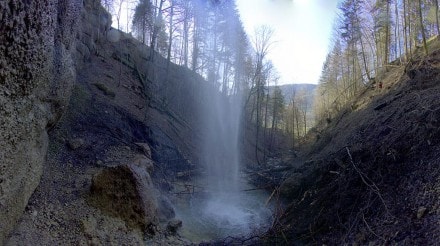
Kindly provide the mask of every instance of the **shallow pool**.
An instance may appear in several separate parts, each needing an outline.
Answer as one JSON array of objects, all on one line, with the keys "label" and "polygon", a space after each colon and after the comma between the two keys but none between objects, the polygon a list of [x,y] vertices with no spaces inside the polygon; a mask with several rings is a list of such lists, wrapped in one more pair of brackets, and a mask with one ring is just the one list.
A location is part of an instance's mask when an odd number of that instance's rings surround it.
[{"label": "shallow pool", "polygon": [[208,192],[203,195],[193,195],[181,200],[176,207],[176,217],[184,222],[179,234],[196,243],[229,237],[246,237],[266,231],[269,227],[272,221],[272,212],[270,207],[265,204],[269,196],[269,193],[259,190],[253,190],[249,191],[229,192]]}]

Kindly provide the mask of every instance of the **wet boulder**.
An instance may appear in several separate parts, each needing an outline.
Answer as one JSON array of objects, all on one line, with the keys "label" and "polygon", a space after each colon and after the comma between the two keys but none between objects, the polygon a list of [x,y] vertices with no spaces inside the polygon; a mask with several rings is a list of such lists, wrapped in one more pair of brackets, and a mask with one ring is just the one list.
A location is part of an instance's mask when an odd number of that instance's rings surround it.
[{"label": "wet boulder", "polygon": [[175,235],[180,227],[182,227],[182,221],[177,219],[172,219],[174,220],[169,221],[167,225],[167,230],[170,234]]},{"label": "wet boulder", "polygon": [[166,196],[162,195],[158,197],[159,211],[159,219],[161,222],[170,220],[174,218],[175,216],[175,211],[173,206],[171,202]]},{"label": "wet boulder", "polygon": [[105,213],[123,219],[129,227],[136,228],[140,228],[150,234],[154,234],[157,230],[158,222],[158,208],[156,196],[156,192],[154,188],[149,174],[146,168],[135,163],[114,167],[104,169],[93,177],[91,191],[91,203]]},{"label": "wet boulder", "polygon": [[81,138],[77,138],[69,140],[67,144],[68,144],[68,146],[71,150],[75,150],[83,146],[84,144],[84,140]]},{"label": "wet boulder", "polygon": [[153,161],[149,158],[144,155],[137,155],[134,160],[133,163],[139,167],[146,169],[148,173],[152,173],[154,170],[154,161]]},{"label": "wet boulder", "polygon": [[135,143],[142,151],[148,158],[152,158],[151,149],[148,143]]}]

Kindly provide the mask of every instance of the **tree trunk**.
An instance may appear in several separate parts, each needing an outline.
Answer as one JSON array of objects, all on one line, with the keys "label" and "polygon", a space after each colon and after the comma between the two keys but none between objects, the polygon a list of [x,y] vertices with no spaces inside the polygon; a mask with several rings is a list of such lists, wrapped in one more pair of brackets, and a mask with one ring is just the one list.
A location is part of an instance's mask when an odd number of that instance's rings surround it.
[{"label": "tree trunk", "polygon": [[142,43],[145,44],[146,29],[147,21],[146,23],[146,18],[144,15],[143,19],[142,28]]},{"label": "tree trunk", "polygon": [[404,37],[405,55],[405,61],[407,62],[409,59],[410,53],[409,55],[408,40],[408,31],[407,18],[406,1],[407,0],[403,0],[403,33]]},{"label": "tree trunk", "polygon": [[400,44],[399,35],[399,27],[398,8],[398,4],[396,0],[395,5],[395,29],[394,31],[395,45],[394,49],[395,53],[395,59],[399,58],[400,60],[400,54],[399,57],[397,52],[399,47],[400,50]]},{"label": "tree trunk", "polygon": [[295,117],[296,123],[297,137],[299,140],[300,136],[300,132],[299,117],[300,117],[299,114],[299,110],[295,108],[294,111],[295,109]]},{"label": "tree trunk", "polygon": [[183,54],[184,66],[187,67],[188,67],[188,57],[189,31],[189,10],[188,1],[185,1],[184,13],[183,32],[183,37],[184,41],[183,48]]},{"label": "tree trunk", "polygon": [[275,106],[275,103],[273,107],[272,119],[271,126],[270,139],[270,143],[269,148],[272,149],[274,136],[274,129],[276,128],[277,122],[276,120],[277,110]]},{"label": "tree trunk", "polygon": [[267,130],[268,112],[269,94],[269,90],[266,97],[265,113],[264,120],[264,131],[263,135],[264,151],[263,161],[266,162],[266,157],[267,155],[266,151],[267,135]]},{"label": "tree trunk", "polygon": [[410,0],[408,0],[407,5],[406,3],[407,9],[407,22],[408,34],[407,39],[409,50],[409,58],[413,57],[412,56],[412,50],[413,46],[412,37],[413,28],[411,26],[412,20],[410,10]]},{"label": "tree trunk", "polygon": [[421,0],[418,0],[418,6],[419,22],[421,30],[422,36],[423,46],[425,55],[428,55],[428,49],[426,41],[426,37],[423,23],[422,6]]},{"label": "tree trunk", "polygon": [[387,0],[386,9],[386,25],[384,45],[384,53],[383,68],[384,66],[386,71],[387,71],[387,67],[386,67],[389,61],[389,52],[390,34],[390,22],[389,24],[390,18],[390,1]]},{"label": "tree trunk", "polygon": [[435,8],[436,24],[437,35],[440,37],[440,26],[439,21],[440,23],[439,16],[439,9],[438,0],[434,0]]},{"label": "tree trunk", "polygon": [[166,1],[164,0],[160,0],[159,2],[159,6],[157,10],[157,14],[155,16],[153,31],[151,39],[150,48],[150,60],[153,64],[154,62],[154,58],[156,42],[157,37],[159,30],[159,23],[158,23],[161,18],[161,15],[163,4]]},{"label": "tree trunk", "polygon": [[259,136],[260,128],[260,109],[261,105],[260,100],[260,82],[258,78],[257,86],[257,90],[256,105],[256,132],[255,155],[258,165],[261,165],[260,160],[259,162],[258,151]]},{"label": "tree trunk", "polygon": [[296,148],[295,147],[295,90],[292,95],[292,149]]},{"label": "tree trunk", "polygon": [[371,79],[371,77],[367,62],[365,51],[364,45],[361,37],[360,41],[362,53],[362,57],[364,65],[364,67],[368,81],[372,80]]},{"label": "tree trunk", "polygon": [[173,21],[174,9],[174,5],[172,0],[170,0],[170,4],[171,4],[170,8],[170,12],[169,31],[169,40],[167,56],[167,74],[169,69],[170,64],[172,43],[173,37]]},{"label": "tree trunk", "polygon": [[193,26],[194,24],[193,37],[193,43],[192,62],[192,71],[195,73],[198,65],[198,54],[199,50],[198,45],[199,40],[198,39],[198,21],[196,17],[194,17],[194,21]]}]

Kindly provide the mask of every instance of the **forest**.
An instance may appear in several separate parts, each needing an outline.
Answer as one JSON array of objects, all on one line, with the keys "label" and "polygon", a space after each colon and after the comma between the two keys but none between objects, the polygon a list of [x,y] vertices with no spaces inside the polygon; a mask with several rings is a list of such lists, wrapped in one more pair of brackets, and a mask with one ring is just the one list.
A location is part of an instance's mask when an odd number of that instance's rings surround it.
[{"label": "forest", "polygon": [[414,1],[404,0],[383,1],[363,0],[347,0],[341,2],[339,6],[339,17],[335,24],[332,48],[324,63],[315,102],[317,117],[321,120],[330,119],[355,98],[367,87],[379,87],[384,73],[393,68],[406,64],[412,60],[416,54],[422,53],[426,55],[437,48],[435,41],[440,33],[439,26],[439,8],[437,0],[430,1],[418,0]]},{"label": "forest", "polygon": [[[335,21],[331,48],[323,65],[321,76],[313,105],[305,99],[310,91],[297,91],[289,98],[284,98],[277,88],[279,77],[267,54],[276,43],[273,37],[273,29],[267,26],[260,26],[250,35],[246,34],[234,1],[147,1],[131,2],[127,0],[103,0],[102,4],[116,17],[118,29],[129,31],[139,40],[153,48],[170,62],[184,66],[201,75],[208,81],[214,84],[225,94],[246,94],[246,120],[264,129],[278,129],[290,136],[292,143],[304,137],[308,130],[317,122],[328,120],[333,117],[367,87],[379,86],[382,74],[390,68],[408,63],[418,50],[426,54],[436,47],[428,47],[439,34],[438,1],[420,0],[415,1],[403,0],[351,0],[341,1],[338,5],[338,17]],[[119,22],[123,11],[127,11],[125,26],[120,26]],[[268,142],[267,137],[264,133],[261,142]],[[126,6],[134,6],[131,11]],[[260,139],[259,130],[256,137]],[[314,117],[309,119],[311,113]]]},{"label": "forest", "polygon": [[[347,183],[357,187],[359,179],[353,178],[358,173],[360,178],[387,208],[386,202],[376,186],[388,171],[380,162],[393,156],[393,163],[400,160],[397,156],[403,147],[383,147],[386,151],[366,143],[357,152],[381,152],[378,156],[359,157],[364,161],[358,168],[349,147],[345,147],[348,157],[335,150],[342,142],[335,140],[338,128],[341,136],[345,136],[343,132],[355,131],[356,126],[348,126],[345,130],[338,127],[347,112],[363,110],[370,101],[394,88],[390,80],[399,81],[398,77],[390,78],[391,74],[399,74],[402,68],[412,80],[416,69],[420,69],[420,60],[439,49],[439,6],[437,0],[343,0],[338,3],[338,16],[335,22],[330,51],[325,60],[317,89],[313,92],[306,90],[293,90],[287,99],[278,85],[279,79],[276,69],[267,57],[275,43],[273,29],[267,26],[259,26],[253,34],[247,35],[240,20],[234,1],[168,1],[140,2],[134,9],[131,22],[133,34],[140,41],[147,43],[170,61],[190,69],[199,74],[226,95],[243,95],[243,122],[249,130],[244,134],[252,134],[255,142],[255,156],[258,166],[266,166],[273,156],[287,155],[283,151],[294,149],[306,153],[307,158],[327,157],[319,153],[324,148],[329,149],[328,156],[336,156],[334,160],[326,164],[314,162],[312,170],[327,170],[346,178],[346,183],[323,176],[318,179],[321,186],[312,185],[298,204],[294,202],[289,205],[301,211],[307,192],[316,192],[308,201],[321,201],[327,213],[322,220],[338,219],[344,228],[357,225],[360,214],[365,217],[367,213],[378,214],[371,206],[382,206],[371,200],[371,194],[367,197],[360,195],[357,199],[366,199],[368,204],[354,203],[348,206],[354,212],[357,206],[363,206],[355,217],[347,217],[343,210],[337,219],[330,214],[339,211],[341,204],[328,205],[325,199],[334,200],[339,192],[346,192],[349,200],[354,199],[351,191],[341,190]],[[276,191],[290,198],[296,183],[292,178],[309,183],[317,176],[301,169],[292,171],[292,175]],[[288,224],[299,219],[291,219],[292,214],[303,217],[288,209],[280,217],[287,215],[288,221],[281,219],[275,233],[279,238],[283,231],[291,232]],[[109,11],[117,14],[123,2],[119,1],[111,6],[107,4]],[[334,171],[342,166],[341,162],[353,163],[353,170]],[[367,229],[379,238],[364,217],[363,221]],[[325,226],[315,221],[312,227],[319,231]],[[362,122],[371,116],[361,116],[352,119],[354,123],[363,117]],[[343,229],[347,235],[337,234],[347,239],[350,232]],[[387,102],[374,108],[379,111]],[[310,228],[311,237],[316,233]],[[323,183],[330,187],[323,189]],[[309,234],[302,231],[298,235]],[[258,152],[264,149],[261,157]],[[314,101],[307,100],[312,96]]]},{"label": "forest", "polygon": [[[440,240],[440,82],[440,12],[438,0],[338,0],[329,49],[316,84],[287,84],[270,57],[278,42],[275,27],[260,24],[252,31],[245,29],[236,0],[57,0],[35,1],[4,0],[0,5],[0,245],[337,245],[437,245]],[[320,4],[325,0],[260,0],[276,4]],[[311,53],[313,47],[300,47]]]},{"label": "forest", "polygon": [[[278,131],[289,138],[290,146],[301,139],[314,124],[314,108],[310,99],[314,92],[305,88],[297,90],[293,89],[287,93],[290,97],[286,98],[278,86],[279,76],[273,64],[267,57],[272,47],[276,45],[273,28],[266,26],[257,26],[251,34],[246,34],[235,1],[190,1],[168,0],[153,1],[103,0],[102,4],[111,13],[116,23],[112,24],[120,29],[131,33],[136,39],[152,47],[151,54],[155,51],[171,62],[187,68],[202,76],[226,95],[242,95],[245,99],[244,106],[245,122],[257,127],[256,140],[267,145],[273,145],[274,132]],[[122,16],[128,19],[121,20]]]}]

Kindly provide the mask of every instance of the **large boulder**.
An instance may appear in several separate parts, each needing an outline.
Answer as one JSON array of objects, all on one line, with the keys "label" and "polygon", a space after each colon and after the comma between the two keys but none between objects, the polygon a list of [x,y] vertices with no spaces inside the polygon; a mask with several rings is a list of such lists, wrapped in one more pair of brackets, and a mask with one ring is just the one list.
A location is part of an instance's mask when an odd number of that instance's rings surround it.
[{"label": "large boulder", "polygon": [[136,162],[131,164],[108,168],[103,170],[94,176],[92,181],[91,194],[90,200],[93,205],[105,213],[123,219],[130,228],[140,228],[150,234],[154,234],[156,232],[159,220],[158,219],[157,193],[153,185],[149,174],[146,167]]},{"label": "large boulder", "polygon": [[293,173],[281,184],[280,188],[280,192],[283,197],[290,198],[297,196],[299,196],[300,193],[304,184],[303,185],[304,179],[304,175],[301,173]]}]

